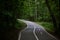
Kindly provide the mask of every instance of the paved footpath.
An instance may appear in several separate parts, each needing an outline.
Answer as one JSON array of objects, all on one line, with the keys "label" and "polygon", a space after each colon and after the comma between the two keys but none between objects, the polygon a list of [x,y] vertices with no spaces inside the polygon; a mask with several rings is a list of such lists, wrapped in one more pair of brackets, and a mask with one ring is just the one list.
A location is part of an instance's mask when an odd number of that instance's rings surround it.
[{"label": "paved footpath", "polygon": [[19,37],[18,40],[57,40],[55,37],[50,34],[41,26],[33,22],[23,20],[17,19],[24,22],[27,24],[27,27],[24,29],[19,33]]}]

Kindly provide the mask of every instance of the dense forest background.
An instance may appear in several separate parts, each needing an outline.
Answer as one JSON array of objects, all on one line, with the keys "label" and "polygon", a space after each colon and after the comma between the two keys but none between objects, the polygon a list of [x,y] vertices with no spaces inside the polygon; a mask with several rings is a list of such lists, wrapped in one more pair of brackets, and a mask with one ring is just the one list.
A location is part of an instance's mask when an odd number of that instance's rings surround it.
[{"label": "dense forest background", "polygon": [[32,21],[37,22],[45,22],[52,23],[54,28],[54,32],[56,35],[60,35],[60,30],[59,32],[60,28],[60,10],[59,6],[60,8],[59,4],[59,0],[0,0],[0,30],[2,35],[3,31],[7,32],[5,31],[9,30],[8,31],[12,29],[16,29],[17,18],[18,19],[23,19]]}]

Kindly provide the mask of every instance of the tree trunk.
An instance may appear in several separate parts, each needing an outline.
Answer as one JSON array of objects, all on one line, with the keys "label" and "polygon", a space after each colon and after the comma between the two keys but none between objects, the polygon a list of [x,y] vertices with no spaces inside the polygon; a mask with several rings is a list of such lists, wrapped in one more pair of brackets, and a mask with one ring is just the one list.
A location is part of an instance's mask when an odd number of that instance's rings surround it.
[{"label": "tree trunk", "polygon": [[46,1],[46,4],[50,13],[50,15],[52,19],[53,24],[56,32],[57,32],[58,28],[57,27],[57,23],[54,13],[51,9],[50,4],[49,6],[49,1],[48,0],[44,0]]}]

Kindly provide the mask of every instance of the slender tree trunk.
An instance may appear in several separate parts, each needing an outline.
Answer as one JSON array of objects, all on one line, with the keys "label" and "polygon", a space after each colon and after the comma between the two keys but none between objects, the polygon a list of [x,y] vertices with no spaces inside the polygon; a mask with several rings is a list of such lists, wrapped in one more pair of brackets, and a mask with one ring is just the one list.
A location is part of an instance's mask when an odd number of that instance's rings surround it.
[{"label": "slender tree trunk", "polygon": [[56,32],[58,30],[57,26],[57,22],[53,11],[52,12],[51,8],[49,4],[49,1],[48,0],[44,0],[46,1],[46,4],[50,13],[50,15],[52,19],[55,30]]}]

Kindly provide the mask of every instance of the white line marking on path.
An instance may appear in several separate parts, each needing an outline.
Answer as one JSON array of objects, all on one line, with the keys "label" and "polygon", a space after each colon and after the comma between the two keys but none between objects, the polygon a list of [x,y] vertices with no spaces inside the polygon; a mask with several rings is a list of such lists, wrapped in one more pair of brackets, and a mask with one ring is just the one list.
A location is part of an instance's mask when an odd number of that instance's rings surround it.
[{"label": "white line marking on path", "polygon": [[[46,31],[43,27],[43,26],[40,25],[34,22],[36,25],[41,26],[38,28],[41,28],[50,36],[57,40],[58,39]],[[42,33],[41,32],[41,34],[42,34]]]},{"label": "white line marking on path", "polygon": [[18,40],[22,39],[21,38],[21,33],[20,31]]},{"label": "white line marking on path", "polygon": [[20,31],[19,35],[18,40],[21,40],[21,34],[22,36],[21,32],[22,32],[26,29],[28,28],[28,24],[24,21],[19,19],[18,18],[18,22],[19,20],[24,22],[25,23],[26,23],[27,27],[24,29]]},{"label": "white line marking on path", "polygon": [[21,40],[21,34],[22,36],[21,32],[23,32],[26,28],[27,30],[27,26],[25,29],[21,30],[20,34],[19,32],[19,36],[18,40]]},{"label": "white line marking on path", "polygon": [[35,32],[35,26],[33,32],[33,33],[36,39],[37,40],[39,40]]}]

